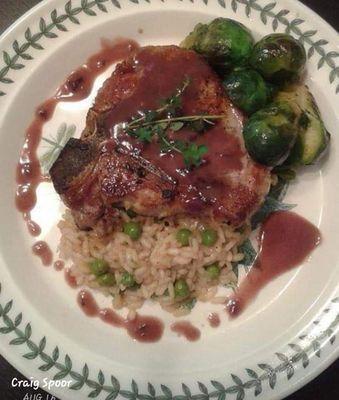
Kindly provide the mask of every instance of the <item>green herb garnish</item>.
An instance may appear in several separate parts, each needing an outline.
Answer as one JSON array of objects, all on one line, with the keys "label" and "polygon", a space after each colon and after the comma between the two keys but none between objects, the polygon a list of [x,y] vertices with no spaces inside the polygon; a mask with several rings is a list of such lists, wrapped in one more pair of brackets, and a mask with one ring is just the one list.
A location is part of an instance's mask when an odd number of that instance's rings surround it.
[{"label": "green herb garnish", "polygon": [[224,118],[224,115],[202,115],[180,116],[182,103],[182,95],[188,86],[190,82],[188,78],[186,78],[180,88],[177,89],[173,96],[161,102],[161,107],[156,110],[149,111],[145,111],[141,117],[133,118],[131,122],[122,124],[121,129],[129,135],[145,143],[151,143],[155,137],[158,141],[162,152],[174,151],[182,155],[187,168],[194,167],[198,167],[202,162],[203,155],[207,153],[208,149],[206,145],[197,145],[196,143],[187,141],[170,139],[167,134],[168,131],[177,132],[186,126],[190,129],[200,133],[204,132],[207,128],[214,125],[214,121]]}]

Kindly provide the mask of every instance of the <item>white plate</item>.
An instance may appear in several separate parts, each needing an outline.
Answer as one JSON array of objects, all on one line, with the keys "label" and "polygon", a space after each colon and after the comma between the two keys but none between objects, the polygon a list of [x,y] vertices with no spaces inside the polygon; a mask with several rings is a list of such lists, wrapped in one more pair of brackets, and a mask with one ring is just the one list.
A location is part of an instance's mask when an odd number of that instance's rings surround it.
[{"label": "white plate", "polygon": [[[0,38],[1,49],[5,51],[0,64],[0,140],[1,236],[0,240],[1,306],[0,350],[7,360],[27,376],[39,379],[44,387],[43,378],[72,380],[72,388],[50,388],[52,393],[63,399],[107,398],[183,400],[192,398],[198,400],[212,398],[251,399],[260,393],[260,398],[273,400],[284,397],[313,378],[338,357],[339,340],[335,340],[339,324],[338,213],[339,194],[338,175],[339,165],[337,128],[339,121],[338,94],[339,90],[338,35],[318,16],[296,1],[244,0],[109,0],[81,1],[50,0],[39,5],[23,17]],[[298,175],[297,182],[290,187],[285,201],[298,204],[297,211],[320,227],[324,240],[308,263],[274,281],[262,291],[253,304],[236,320],[228,321],[225,313],[219,329],[211,329],[206,322],[208,306],[196,306],[190,318],[202,331],[201,341],[189,343],[174,335],[168,328],[170,317],[164,316],[167,328],[161,341],[154,344],[142,344],[133,341],[121,330],[114,330],[97,320],[85,317],[76,305],[76,294],[53,268],[42,268],[39,260],[32,255],[31,248],[33,241],[14,205],[15,182],[14,173],[25,131],[33,116],[35,107],[53,94],[55,89],[72,70],[80,65],[99,48],[101,38],[129,37],[143,44],[179,43],[197,22],[209,20],[218,16],[231,17],[245,24],[259,37],[273,31],[289,31],[304,42],[309,55],[307,80],[318,101],[332,139],[330,155],[320,168],[309,168]],[[56,224],[62,210],[61,202],[48,183],[40,187],[38,206],[33,216],[43,227],[42,237],[56,246],[58,239]],[[74,104],[59,105],[54,118],[44,129],[54,133],[62,122],[74,123],[79,134],[84,124],[84,117],[90,101],[85,101],[75,111]],[[160,315],[159,307],[147,305],[148,312]],[[64,32],[58,22],[69,30]]]}]

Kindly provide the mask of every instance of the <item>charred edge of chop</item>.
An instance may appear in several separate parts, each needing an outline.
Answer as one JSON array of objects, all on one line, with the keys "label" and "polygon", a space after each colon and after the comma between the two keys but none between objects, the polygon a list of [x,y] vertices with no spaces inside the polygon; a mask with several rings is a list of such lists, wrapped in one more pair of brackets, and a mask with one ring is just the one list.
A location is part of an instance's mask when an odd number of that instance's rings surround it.
[{"label": "charred edge of chop", "polygon": [[83,141],[83,140],[71,138],[67,143],[61,152],[58,158],[53,165],[50,171],[50,175],[57,193],[62,194],[66,192],[73,183],[73,180],[77,178],[96,158],[98,153],[98,147],[95,142]]}]

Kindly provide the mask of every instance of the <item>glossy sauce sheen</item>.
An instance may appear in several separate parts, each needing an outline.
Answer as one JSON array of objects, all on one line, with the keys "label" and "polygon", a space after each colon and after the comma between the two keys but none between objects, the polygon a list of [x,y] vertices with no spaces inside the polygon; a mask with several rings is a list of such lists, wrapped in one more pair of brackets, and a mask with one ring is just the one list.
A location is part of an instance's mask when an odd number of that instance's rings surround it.
[{"label": "glossy sauce sheen", "polygon": [[[16,206],[18,210],[28,216],[30,211],[34,208],[37,200],[36,190],[39,184],[47,179],[41,175],[40,164],[37,155],[37,151],[41,138],[44,124],[52,118],[55,108],[59,102],[75,102],[85,99],[91,92],[95,79],[112,64],[129,56],[139,47],[135,42],[128,40],[121,40],[111,43],[106,41],[102,43],[102,50],[88,59],[86,63],[77,70],[73,72],[69,76],[57,91],[56,95],[39,106],[36,111],[35,118],[27,130],[25,140],[17,167],[16,176],[17,183],[16,202]],[[35,235],[38,230],[36,223],[27,222],[30,233]]]},{"label": "glossy sauce sheen", "polygon": [[83,290],[79,292],[77,300],[80,307],[85,314],[86,315],[90,317],[97,317],[99,314],[100,309],[99,308],[94,298],[91,294],[91,293],[85,290]]},{"label": "glossy sauce sheen", "polygon": [[125,320],[111,309],[99,309],[97,304],[91,293],[83,289],[78,295],[78,303],[85,314],[91,317],[99,317],[104,322],[112,326],[126,329],[129,335],[134,339],[140,342],[156,342],[162,337],[164,328],[163,323],[157,318],[149,316],[142,316],[138,315],[132,320]]},{"label": "glossy sauce sheen", "polygon": [[[215,216],[222,211],[218,199],[223,197],[230,189],[224,182],[220,182],[215,178],[217,171],[241,170],[241,158],[244,154],[237,139],[230,134],[225,141],[225,131],[222,123],[218,122],[204,134],[201,135],[187,129],[180,130],[180,139],[206,145],[209,149],[201,166],[191,171],[186,170],[181,154],[173,153],[161,153],[159,146],[156,142],[146,146],[125,135],[119,139],[137,151],[145,158],[165,172],[177,182],[181,201],[190,212],[199,213],[203,206],[207,204],[213,208]],[[39,184],[47,179],[42,176],[37,152],[44,124],[52,118],[55,108],[60,101],[75,102],[85,99],[91,92],[95,78],[113,63],[129,56],[139,48],[133,41],[122,41],[114,44],[104,44],[102,51],[91,57],[85,64],[71,74],[60,87],[55,96],[38,107],[34,120],[27,131],[25,141],[17,168],[17,184],[16,205],[19,211],[23,213],[30,233],[37,237],[41,232],[40,228],[29,216],[36,203],[36,190]],[[300,264],[320,242],[320,231],[307,221],[293,213],[279,212],[274,214],[264,223],[261,234],[261,251],[257,261],[236,295],[228,303],[228,311],[233,316],[237,315],[267,282],[284,272]],[[134,63],[147,65],[152,79],[141,80],[136,91],[127,99],[120,102],[107,119],[106,126],[109,136],[113,135],[113,129],[116,124],[128,120],[141,110],[156,109],[159,105],[159,100],[169,97],[182,83],[182,75],[176,72],[185,70],[191,79],[191,83],[183,96],[183,115],[199,114],[200,110],[189,101],[197,90],[196,83],[210,73],[204,63],[191,68],[189,61],[181,60],[177,64],[163,63],[150,59],[147,52],[139,52]],[[112,310],[100,310],[89,293],[82,290],[78,297],[78,301],[86,315],[99,317],[110,325],[125,328],[132,337],[139,341],[150,342],[159,340],[163,332],[162,322],[154,318],[137,316],[133,321],[125,321]],[[201,331],[188,322],[182,321],[171,325],[172,330],[192,341],[199,339]],[[52,265],[53,255],[46,242],[37,242],[33,247],[33,253],[40,257],[44,265]],[[76,287],[76,281],[67,269],[64,276],[71,287]],[[213,314],[209,318],[210,326],[218,326],[220,322]],[[58,263],[55,268],[62,268],[63,264]],[[173,139],[178,134],[172,133]]]},{"label": "glossy sauce sheen", "polygon": [[70,268],[66,269],[64,275],[65,273],[65,279],[68,285],[72,288],[76,288],[78,286],[77,282],[75,278],[72,274]]},{"label": "glossy sauce sheen", "polygon": [[238,315],[266,284],[283,273],[299,265],[309,256],[316,246],[320,244],[321,236],[319,229],[308,221],[295,213],[282,211],[271,214],[264,223],[261,229],[259,245],[260,250],[257,260],[246,278],[241,284],[238,291],[233,297],[228,300],[227,307],[228,313],[232,316]]},{"label": "glossy sauce sheen", "polygon": [[41,229],[39,225],[31,219],[29,212],[28,214],[24,214],[24,219],[26,222],[28,230],[31,235],[31,236],[36,237],[40,235],[41,233]]},{"label": "glossy sauce sheen", "polygon": [[[141,111],[152,110],[159,108],[161,101],[175,94],[177,89],[182,86],[185,76],[189,77],[190,83],[182,96],[182,109],[183,115],[197,115],[206,113],[206,104],[202,105],[197,101],[197,93],[199,93],[202,80],[208,81],[211,77],[210,67],[202,60],[197,60],[195,55],[193,62],[190,54],[176,58],[169,63],[160,55],[146,47],[135,55],[134,64],[138,69],[147,71],[139,80],[131,95],[119,102],[108,115],[105,123],[108,137],[114,137],[116,141],[140,155],[167,174],[173,182],[177,183],[177,198],[187,211],[193,214],[199,214],[202,209],[207,206],[213,210],[213,214],[217,216],[223,215],[223,206],[218,200],[230,195],[232,188],[224,180],[218,179],[218,175],[226,171],[239,171],[242,167],[241,157],[245,156],[237,137],[225,131],[224,123],[219,121],[202,135],[187,128],[169,134],[170,139],[179,139],[208,147],[208,152],[204,155],[202,165],[192,170],[186,170],[182,155],[176,152],[163,153],[157,141],[147,144],[143,144],[126,134],[117,134],[115,128],[118,123],[129,121]],[[219,114],[224,111],[218,110]],[[119,71],[115,71],[118,76]]]},{"label": "glossy sauce sheen", "polygon": [[211,327],[215,328],[219,326],[220,324],[220,318],[218,314],[216,313],[210,313],[208,317],[208,321]]},{"label": "glossy sauce sheen", "polygon": [[62,260],[58,260],[54,262],[54,269],[58,271],[60,271],[64,269],[65,264]]},{"label": "glossy sauce sheen", "polygon": [[196,341],[200,339],[201,334],[200,330],[187,321],[178,321],[180,322],[176,322],[171,325],[171,330],[175,332],[180,336],[186,337],[185,338],[189,341]]},{"label": "glossy sauce sheen", "polygon": [[47,243],[43,241],[38,241],[40,242],[35,243],[32,248],[33,253],[38,256],[41,260],[44,266],[48,266],[52,264],[53,260],[53,254],[50,248]]}]

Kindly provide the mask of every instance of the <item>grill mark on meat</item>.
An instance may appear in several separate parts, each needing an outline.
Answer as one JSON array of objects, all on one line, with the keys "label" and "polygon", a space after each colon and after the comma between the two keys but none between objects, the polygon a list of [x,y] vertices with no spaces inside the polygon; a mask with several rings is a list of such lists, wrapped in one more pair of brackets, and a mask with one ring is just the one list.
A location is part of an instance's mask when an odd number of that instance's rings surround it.
[{"label": "grill mark on meat", "polygon": [[[242,225],[256,210],[269,190],[270,174],[266,168],[258,165],[250,159],[245,149],[242,137],[242,116],[232,105],[225,94],[220,80],[203,59],[194,52],[181,49],[175,46],[149,46],[141,49],[132,57],[117,66],[115,71],[99,92],[94,105],[88,114],[86,128],[81,138],[67,144],[50,172],[57,191],[71,208],[79,226],[93,227],[114,203],[126,208],[132,207],[138,213],[162,218],[179,214],[187,214],[224,220],[235,226]],[[117,125],[123,122],[127,122],[139,112],[158,108],[162,100],[172,95],[187,76],[191,81],[182,96],[182,115],[213,114],[224,114],[225,118],[202,134],[184,128],[177,132],[169,132],[170,139],[179,138],[186,141],[193,141],[208,148],[200,168],[186,169],[182,155],[174,152],[162,153],[159,144],[155,141],[145,144],[123,132]],[[79,159],[83,147],[84,151],[83,160]]]}]

